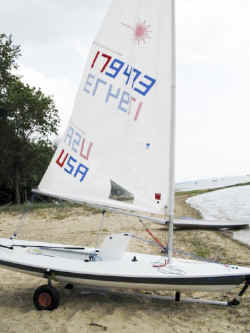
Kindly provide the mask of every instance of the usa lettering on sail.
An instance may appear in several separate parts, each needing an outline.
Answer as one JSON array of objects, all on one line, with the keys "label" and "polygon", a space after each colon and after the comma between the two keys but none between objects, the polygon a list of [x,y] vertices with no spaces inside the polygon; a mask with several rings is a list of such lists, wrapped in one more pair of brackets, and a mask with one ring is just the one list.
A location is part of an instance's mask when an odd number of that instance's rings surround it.
[{"label": "usa lettering on sail", "polygon": [[73,152],[78,155],[78,159],[70,154],[64,149],[62,149],[57,159],[56,160],[56,164],[60,167],[68,174],[73,176],[74,178],[79,179],[80,182],[83,182],[89,170],[87,166],[81,162],[79,162],[79,158],[82,159],[89,160],[90,154],[93,146],[93,142],[87,142],[86,138],[78,131],[71,126],[69,126],[65,136],[64,143],[70,147]]}]

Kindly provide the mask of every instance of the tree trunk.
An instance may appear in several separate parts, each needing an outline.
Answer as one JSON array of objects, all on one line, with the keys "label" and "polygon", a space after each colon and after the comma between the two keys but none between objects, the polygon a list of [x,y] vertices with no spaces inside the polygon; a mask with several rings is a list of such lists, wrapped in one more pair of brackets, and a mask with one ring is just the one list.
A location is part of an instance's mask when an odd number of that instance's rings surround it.
[{"label": "tree trunk", "polygon": [[24,188],[23,201],[26,202],[28,201],[27,189],[26,185]]},{"label": "tree trunk", "polygon": [[16,167],[15,170],[15,202],[16,204],[20,204],[21,202],[20,185],[20,175],[18,167]]}]

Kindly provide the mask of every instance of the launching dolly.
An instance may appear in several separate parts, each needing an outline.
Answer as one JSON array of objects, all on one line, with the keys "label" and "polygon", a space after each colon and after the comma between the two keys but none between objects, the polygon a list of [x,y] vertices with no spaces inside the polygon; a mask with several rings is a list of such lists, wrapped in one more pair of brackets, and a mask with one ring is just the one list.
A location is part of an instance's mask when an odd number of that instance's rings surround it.
[{"label": "launching dolly", "polygon": [[[138,297],[146,299],[162,301],[172,301],[176,303],[195,303],[208,305],[227,306],[236,306],[240,304],[241,298],[248,288],[250,280],[249,276],[243,287],[237,296],[230,301],[221,301],[204,299],[196,298],[181,298],[181,293],[177,291],[174,296],[163,296],[145,293],[146,294],[138,293],[126,293],[118,291],[113,290],[108,288],[95,288],[87,287],[81,290],[80,294],[85,295],[89,295],[93,294],[104,295],[110,294],[111,295],[129,297]],[[51,280],[52,279],[48,278],[48,285],[43,285],[36,289],[33,297],[33,301],[35,306],[38,310],[52,310],[56,309],[59,305],[60,301],[60,295],[57,289],[52,286]],[[64,287],[69,290],[74,288],[73,284],[68,284]]]}]

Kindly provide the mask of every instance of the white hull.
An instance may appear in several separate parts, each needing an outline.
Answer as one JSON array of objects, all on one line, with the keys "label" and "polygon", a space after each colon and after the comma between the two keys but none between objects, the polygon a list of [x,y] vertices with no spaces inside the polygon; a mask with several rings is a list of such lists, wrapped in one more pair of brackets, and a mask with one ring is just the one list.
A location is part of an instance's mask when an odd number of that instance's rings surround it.
[{"label": "white hull", "polygon": [[196,291],[228,291],[246,281],[250,282],[250,268],[227,265],[190,260],[186,260],[174,258],[173,263],[168,266],[166,257],[136,253],[124,252],[120,259],[108,258],[102,258],[102,248],[94,261],[88,261],[90,255],[96,253],[95,249],[87,248],[83,249],[61,244],[56,244],[16,240],[12,241],[8,239],[0,239],[0,264],[3,268],[13,270],[32,275],[51,279],[67,283],[80,284],[93,287],[104,287],[138,289],[163,290],[172,290],[181,291],[185,290]]}]

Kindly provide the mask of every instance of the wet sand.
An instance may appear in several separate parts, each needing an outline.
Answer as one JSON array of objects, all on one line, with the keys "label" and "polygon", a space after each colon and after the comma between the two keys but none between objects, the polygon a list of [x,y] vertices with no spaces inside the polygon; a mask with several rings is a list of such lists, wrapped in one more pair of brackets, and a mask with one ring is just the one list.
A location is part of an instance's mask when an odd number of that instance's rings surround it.
[{"label": "wet sand", "polygon": [[[156,301],[141,298],[137,296],[99,295],[82,295],[78,286],[73,291],[65,290],[63,284],[55,284],[61,293],[61,303],[59,308],[51,312],[35,310],[32,300],[34,289],[43,284],[47,284],[45,280],[14,272],[0,269],[0,333],[19,333],[54,332],[58,333],[99,332],[162,332],[181,333],[212,332],[216,333],[233,332],[250,333],[250,290],[244,295],[241,305],[233,308],[208,305],[191,304]],[[95,246],[96,236],[100,220],[102,216],[80,208],[59,208],[37,210],[26,215],[25,223],[19,234],[19,239],[39,240],[89,246]],[[200,231],[175,231],[175,248],[227,263],[246,265],[250,267],[249,248],[231,239],[231,232]],[[135,218],[107,213],[104,224],[104,236],[112,232],[129,232],[144,238],[149,239],[142,226]],[[22,215],[14,213],[1,213],[0,218],[0,237],[10,237]],[[177,196],[176,203],[176,216],[189,216],[198,217],[198,213],[185,204],[186,195]],[[201,297],[218,300],[230,300],[238,290],[225,294],[198,293],[186,293],[187,296]],[[133,240],[130,245],[129,249],[149,253],[159,253],[156,247],[151,248],[147,244]],[[149,224],[153,233],[163,241],[167,240],[167,231],[159,225]],[[159,295],[173,295],[173,293],[161,291]]]}]

